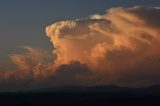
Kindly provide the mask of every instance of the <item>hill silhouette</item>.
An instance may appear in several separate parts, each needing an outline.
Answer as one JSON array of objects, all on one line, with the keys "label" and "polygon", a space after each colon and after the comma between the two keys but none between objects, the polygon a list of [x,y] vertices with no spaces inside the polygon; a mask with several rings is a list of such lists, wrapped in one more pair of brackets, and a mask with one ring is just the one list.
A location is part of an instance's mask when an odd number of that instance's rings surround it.
[{"label": "hill silhouette", "polygon": [[113,86],[95,86],[91,87],[77,86],[70,86],[62,87],[48,88],[42,89],[32,90],[17,92],[10,92],[0,93],[1,106],[16,105],[28,106],[35,105],[51,106],[56,105],[79,105],[83,106],[87,105],[94,105],[92,106],[99,105],[131,105],[129,106],[136,105],[156,105],[160,105],[159,101],[160,95],[160,85],[158,85],[147,87],[135,88],[121,87],[115,86],[111,85]]}]

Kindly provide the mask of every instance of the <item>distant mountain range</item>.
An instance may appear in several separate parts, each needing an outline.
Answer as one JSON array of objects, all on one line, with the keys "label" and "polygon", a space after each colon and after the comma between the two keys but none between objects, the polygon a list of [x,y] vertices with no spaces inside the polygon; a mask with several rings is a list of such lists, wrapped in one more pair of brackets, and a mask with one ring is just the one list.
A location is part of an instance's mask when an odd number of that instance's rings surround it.
[{"label": "distant mountain range", "polygon": [[113,86],[94,86],[90,87],[78,86],[70,86],[62,87],[48,88],[33,90],[26,91],[29,92],[44,93],[50,92],[53,93],[57,92],[70,93],[121,93],[119,94],[123,93],[132,94],[138,95],[136,94],[142,94],[151,95],[149,94],[153,95],[152,94],[156,95],[160,95],[160,85],[156,85],[147,87],[135,88],[124,87],[120,87],[112,85]]},{"label": "distant mountain range", "polygon": [[120,106],[118,105],[127,106],[154,106],[160,106],[160,84],[155,86],[137,88],[120,87],[116,86],[95,86],[91,87],[77,86],[68,86],[64,87],[48,88],[42,89],[32,90],[17,92],[1,92],[0,95],[0,99],[1,101],[0,106],[22,106],[20,105],[29,106],[47,106],[62,105],[66,106],[66,104],[70,105],[83,106],[104,106],[102,105],[109,106]]}]

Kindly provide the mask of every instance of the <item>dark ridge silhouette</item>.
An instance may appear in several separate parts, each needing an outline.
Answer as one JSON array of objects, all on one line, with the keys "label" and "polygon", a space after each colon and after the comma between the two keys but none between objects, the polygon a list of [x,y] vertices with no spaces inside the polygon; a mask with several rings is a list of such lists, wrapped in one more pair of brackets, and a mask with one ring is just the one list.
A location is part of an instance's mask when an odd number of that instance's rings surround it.
[{"label": "dark ridge silhouette", "polygon": [[138,105],[136,106],[147,105],[152,105],[159,106],[160,104],[160,84],[155,86],[137,88],[120,87],[116,86],[95,86],[91,87],[77,86],[71,86],[61,87],[49,88],[33,90],[14,92],[1,92],[0,95],[0,106],[27,106],[37,106],[41,105],[44,106],[65,105],[69,105],[93,106],[98,105],[96,106],[107,105],[115,105],[113,106],[122,105],[133,106]]},{"label": "dark ridge silhouette", "polygon": [[112,85],[110,86],[93,86],[89,87],[81,86],[68,86],[62,87],[48,88],[41,89],[31,90],[25,91],[28,92],[34,92],[39,93],[54,92],[64,92],[68,93],[72,92],[70,93],[77,92],[85,92],[83,93],[88,92],[92,93],[96,92],[99,93],[103,92],[101,93],[107,92],[105,93],[109,92],[107,93],[111,92],[115,92],[126,91],[133,89],[133,88],[124,87],[120,87]]},{"label": "dark ridge silhouette", "polygon": [[67,86],[63,87],[47,88],[41,89],[31,90],[25,91],[21,91],[19,92],[36,93],[54,93],[58,92],[69,93],[79,93],[77,92],[84,93],[114,93],[121,92],[125,93],[125,92],[133,94],[137,93],[141,94],[145,94],[160,95],[160,85],[155,85],[147,87],[134,88],[126,87],[122,87],[111,85],[109,86],[93,86],[89,87],[81,86]]}]

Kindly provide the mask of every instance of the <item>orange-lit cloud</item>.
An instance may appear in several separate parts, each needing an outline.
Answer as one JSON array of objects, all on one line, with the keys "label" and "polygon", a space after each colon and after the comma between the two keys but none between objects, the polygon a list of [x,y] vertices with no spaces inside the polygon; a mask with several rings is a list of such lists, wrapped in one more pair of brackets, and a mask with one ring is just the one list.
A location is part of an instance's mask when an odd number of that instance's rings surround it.
[{"label": "orange-lit cloud", "polygon": [[[86,64],[92,69],[95,74],[101,74],[96,77],[103,77],[99,82],[101,84],[113,84],[137,86],[142,85],[155,83],[159,83],[159,78],[153,80],[154,74],[160,75],[159,69],[160,69],[159,63],[155,62],[155,63],[150,61],[154,61],[159,60],[160,51],[159,46],[160,48],[160,20],[159,22],[160,16],[160,9],[152,7],[150,8],[140,7],[136,6],[138,7],[126,8],[120,7],[116,8],[112,8],[106,11],[106,14],[102,15],[95,14],[86,19],[78,20],[70,20],[58,22],[51,25],[46,28],[46,32],[51,41],[56,49],[54,52],[57,56],[56,62],[63,64],[67,64],[71,61],[78,61],[84,64]],[[127,77],[133,75],[133,78]],[[153,59],[147,59],[151,57]]]},{"label": "orange-lit cloud", "polygon": [[[139,86],[143,86],[160,83],[160,26],[160,9],[157,7],[152,7],[148,8],[144,7],[134,7],[128,8],[118,7],[116,8],[112,8],[106,11],[106,14],[102,15],[96,14],[92,15],[85,19],[70,20],[58,22],[51,25],[46,28],[46,32],[52,43],[54,47],[53,54],[51,54],[43,50],[35,49],[37,48],[25,47],[27,52],[23,54],[14,54],[10,56],[12,61],[17,67],[14,69],[0,73],[1,78],[0,85],[5,80],[10,84],[13,80],[17,80],[21,79],[19,86],[22,82],[29,81],[28,87],[44,86],[79,85],[113,85],[132,86],[136,87]],[[47,61],[46,57],[47,58],[53,56],[55,59],[51,62]],[[4,84],[5,89],[6,84]]]},{"label": "orange-lit cloud", "polygon": [[[68,64],[58,64],[54,62],[53,54],[49,52],[44,50],[31,47],[27,46],[22,48],[25,49],[25,52],[20,54],[14,54],[10,55],[10,58],[15,67],[11,68],[8,68],[8,70],[2,71],[0,74],[0,86],[1,86],[0,90],[6,91],[30,89],[48,87],[55,86],[70,85],[74,84],[73,85],[77,84],[77,85],[81,84],[82,85],[88,82],[86,82],[85,81],[87,80],[82,80],[83,77],[87,75],[87,76],[91,75],[91,71],[88,67],[88,66],[77,61],[72,61]],[[52,61],[48,61],[51,57]]]},{"label": "orange-lit cloud", "polygon": [[35,48],[30,47],[26,46],[28,47],[22,47],[26,50],[25,53],[19,54],[14,54],[10,55],[10,56],[12,63],[17,67],[11,71],[12,70],[6,71],[4,71],[1,77],[1,79],[6,79],[14,76],[13,75],[13,73],[18,80],[18,78],[22,79],[33,78],[37,79],[49,76],[50,73],[54,73],[53,63],[49,63],[47,62],[47,58],[52,57],[50,56],[54,56],[52,54],[46,51]]}]

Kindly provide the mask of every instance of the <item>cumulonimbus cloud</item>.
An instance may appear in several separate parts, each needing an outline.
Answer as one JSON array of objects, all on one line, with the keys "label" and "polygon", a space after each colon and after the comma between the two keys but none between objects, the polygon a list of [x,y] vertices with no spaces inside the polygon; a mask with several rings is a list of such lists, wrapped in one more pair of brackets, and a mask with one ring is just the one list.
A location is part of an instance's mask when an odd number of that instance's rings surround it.
[{"label": "cumulonimbus cloud", "polygon": [[71,61],[78,61],[84,64],[86,64],[92,69],[95,74],[99,74],[103,76],[99,83],[108,84],[137,85],[142,85],[155,83],[159,83],[159,77],[153,78],[157,75],[160,75],[159,57],[160,53],[160,30],[159,32],[160,26],[160,9],[152,7],[151,8],[141,7],[136,7],[126,8],[120,7],[116,8],[112,8],[106,11],[106,14],[102,15],[95,14],[86,19],[78,20],[70,20],[58,22],[51,25],[46,28],[46,32],[51,41],[56,49],[54,52],[57,56],[56,63],[67,64]]},{"label": "cumulonimbus cloud", "polygon": [[5,80],[10,79],[16,77],[16,79],[22,78],[26,79],[30,78],[36,80],[40,80],[49,79],[44,83],[50,85],[63,85],[68,84],[72,85],[76,84],[93,85],[109,85],[111,84],[127,86],[143,86],[160,83],[160,19],[160,9],[156,7],[138,7],[125,8],[119,7],[108,9],[104,15],[100,15],[98,14],[92,15],[85,19],[69,20],[57,22],[51,25],[46,28],[46,32],[52,43],[54,48],[53,52],[56,57],[52,62],[46,62],[45,58],[48,57],[48,53],[28,47],[26,48],[28,52],[22,55],[16,55],[18,54],[11,55],[11,59],[13,63],[17,65],[16,71],[7,71],[0,74],[1,79]]}]

